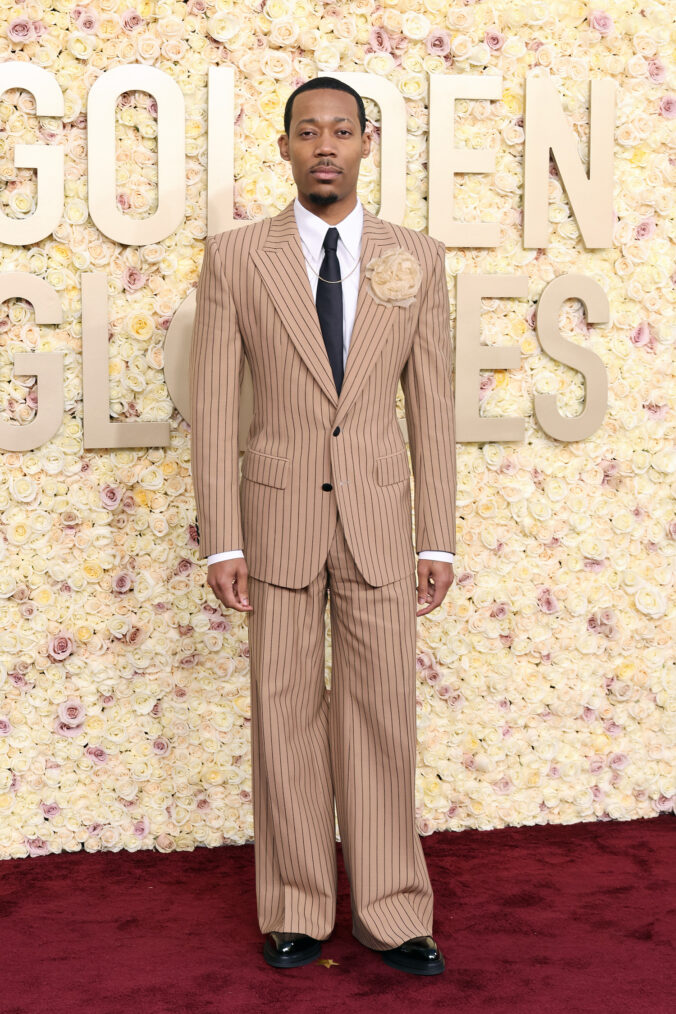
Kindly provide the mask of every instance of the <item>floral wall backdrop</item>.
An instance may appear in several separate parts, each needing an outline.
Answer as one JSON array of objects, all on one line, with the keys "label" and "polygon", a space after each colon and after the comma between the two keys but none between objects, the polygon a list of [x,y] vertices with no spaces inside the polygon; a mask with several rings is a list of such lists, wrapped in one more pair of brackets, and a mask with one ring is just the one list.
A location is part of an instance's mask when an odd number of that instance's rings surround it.
[{"label": "floral wall backdrop", "polygon": [[[0,60],[29,60],[54,74],[65,96],[65,117],[35,117],[33,96],[17,88],[0,95],[0,210],[11,219],[35,210],[36,173],[12,165],[16,142],[64,146],[66,210],[52,236],[30,247],[1,246],[1,270],[27,271],[46,279],[61,295],[63,324],[38,327],[30,304],[17,297],[0,304],[0,419],[27,424],[36,414],[37,389],[11,376],[15,352],[59,350],[64,356],[66,412],[58,436],[34,452],[3,452],[0,491],[0,857],[17,857],[80,849],[188,849],[251,840],[252,834],[247,616],[222,609],[206,584],[206,567],[197,561],[188,426],[172,405],[163,377],[163,341],[173,313],[197,282],[206,232],[206,82],[209,65],[235,67],[236,216],[251,220],[278,212],[295,194],[289,167],[277,157],[284,102],[295,86],[320,71],[359,70],[385,76],[402,91],[408,111],[406,226],[426,230],[427,102],[429,73],[501,73],[502,100],[457,103],[456,144],[496,149],[495,176],[467,175],[456,178],[456,217],[501,223],[499,248],[447,251],[452,308],[457,272],[526,273],[531,301],[483,300],[482,340],[521,346],[520,370],[482,372],[481,415],[525,417],[525,442],[459,445],[457,579],[441,608],[418,622],[418,825],[421,833],[516,824],[652,817],[676,805],[673,582],[676,544],[674,406],[674,117],[673,18],[668,1],[605,2],[600,10],[581,2],[404,0],[180,2],[2,3]],[[186,99],[187,206],[184,224],[162,243],[127,248],[102,236],[88,217],[86,100],[93,82],[108,68],[137,61],[157,67],[177,81]],[[552,161],[550,171],[550,242],[546,249],[522,249],[523,87],[528,73],[552,74],[587,157],[589,79],[608,76],[618,83],[612,248],[586,250]],[[592,275],[609,295],[609,324],[587,326],[581,302],[567,300],[560,322],[564,337],[595,349],[609,374],[609,407],[601,429],[584,442],[565,444],[546,438],[532,416],[533,393],[555,392],[562,414],[577,415],[585,399],[581,376],[540,351],[534,329],[535,302],[548,280],[566,270]],[[80,272],[96,270],[108,273],[111,415],[117,419],[171,420],[170,447],[83,451]],[[155,211],[157,106],[149,94],[130,91],[117,100],[117,201],[129,215],[143,217]],[[375,212],[379,201],[379,107],[366,101],[374,147],[360,174],[360,198]],[[327,611],[327,686],[330,682],[331,630]]]}]

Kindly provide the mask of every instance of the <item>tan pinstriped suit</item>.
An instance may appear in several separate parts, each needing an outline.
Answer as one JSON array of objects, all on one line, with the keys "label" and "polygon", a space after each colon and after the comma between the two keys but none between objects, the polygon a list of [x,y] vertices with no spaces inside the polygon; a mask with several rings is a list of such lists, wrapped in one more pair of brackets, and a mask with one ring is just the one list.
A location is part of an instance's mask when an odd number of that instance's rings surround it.
[{"label": "tan pinstriped suit", "polygon": [[[352,898],[353,932],[365,945],[381,950],[432,931],[432,895],[414,815],[416,578],[408,458],[395,412],[397,384],[401,378],[414,475],[415,549],[455,551],[456,467],[449,308],[443,245],[430,237],[380,219],[364,208],[359,294],[341,393],[337,394],[311,291],[291,201],[279,215],[208,238],[199,283],[190,364],[192,411],[192,468],[200,535],[199,557],[243,547],[249,578],[249,629],[252,705],[252,756],[258,914],[261,931],[297,931],[325,940],[335,917],[334,795]],[[369,295],[363,270],[365,263],[397,245],[409,250],[420,262],[424,278],[411,307],[382,306]],[[247,356],[253,379],[254,411],[239,477],[238,425],[243,356]],[[330,701],[324,690],[324,612],[331,591],[332,672]]]}]

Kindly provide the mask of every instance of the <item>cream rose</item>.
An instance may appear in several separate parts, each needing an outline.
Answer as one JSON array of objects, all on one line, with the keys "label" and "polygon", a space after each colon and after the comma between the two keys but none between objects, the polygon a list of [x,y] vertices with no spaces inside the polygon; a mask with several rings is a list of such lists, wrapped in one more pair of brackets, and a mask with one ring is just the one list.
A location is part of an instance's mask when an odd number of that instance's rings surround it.
[{"label": "cream rose", "polygon": [[380,304],[406,307],[412,304],[422,280],[422,271],[419,263],[411,253],[398,246],[381,256],[370,260],[365,269],[369,290],[373,298]]}]

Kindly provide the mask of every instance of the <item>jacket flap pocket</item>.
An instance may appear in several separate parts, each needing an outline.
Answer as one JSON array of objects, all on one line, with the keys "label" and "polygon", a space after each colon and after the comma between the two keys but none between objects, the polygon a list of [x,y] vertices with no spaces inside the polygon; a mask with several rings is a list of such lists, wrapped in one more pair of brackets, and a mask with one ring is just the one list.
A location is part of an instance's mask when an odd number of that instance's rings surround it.
[{"label": "jacket flap pocket", "polygon": [[266,485],[279,488],[285,487],[287,482],[288,458],[273,456],[260,452],[247,449],[242,462],[242,477]]},{"label": "jacket flap pocket", "polygon": [[410,481],[410,474],[406,449],[394,453],[379,457],[376,461],[376,474],[377,482],[381,485],[385,485],[401,481]]}]

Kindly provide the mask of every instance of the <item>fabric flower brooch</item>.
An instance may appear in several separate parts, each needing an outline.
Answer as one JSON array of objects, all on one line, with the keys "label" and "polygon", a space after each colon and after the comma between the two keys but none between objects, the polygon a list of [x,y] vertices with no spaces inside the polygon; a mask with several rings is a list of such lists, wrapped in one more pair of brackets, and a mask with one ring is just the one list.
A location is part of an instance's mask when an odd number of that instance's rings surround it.
[{"label": "fabric flower brooch", "polygon": [[367,279],[367,287],[372,297],[380,304],[406,307],[412,304],[422,280],[422,269],[416,258],[407,250],[401,247],[395,247],[384,254],[369,261],[365,268],[365,275]]}]

